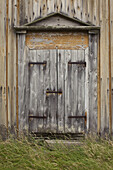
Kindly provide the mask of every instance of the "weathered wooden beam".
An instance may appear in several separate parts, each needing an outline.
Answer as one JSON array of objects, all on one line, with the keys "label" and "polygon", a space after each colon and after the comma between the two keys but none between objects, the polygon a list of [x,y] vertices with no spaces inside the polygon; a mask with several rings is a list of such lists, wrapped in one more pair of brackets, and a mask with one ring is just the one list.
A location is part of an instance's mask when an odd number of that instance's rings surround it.
[{"label": "weathered wooden beam", "polygon": [[17,138],[19,134],[19,122],[18,118],[19,120],[18,115],[18,35],[16,35],[16,120],[17,134]]},{"label": "weathered wooden beam", "polygon": [[21,0],[17,0],[17,25],[21,24],[20,23],[20,2],[19,1]]},{"label": "weathered wooden beam", "polygon": [[98,109],[98,125],[97,123],[98,128],[97,126],[98,135],[100,135],[101,131],[100,133],[101,125],[101,81],[100,83],[101,79],[101,69],[100,71],[101,67],[100,50],[100,34],[98,37],[98,60],[97,58],[98,62],[97,71],[98,81],[97,79],[98,83],[97,86],[98,90],[98,94],[96,95],[98,95],[97,99]]},{"label": "weathered wooden beam", "polygon": [[108,11],[108,17],[109,31],[109,68],[108,66],[109,70],[109,133],[112,134],[112,105],[111,100],[112,96],[111,85],[111,29],[110,14],[110,10],[111,12],[110,7],[110,0],[108,0],[108,9],[109,13]]},{"label": "weathered wooden beam", "polygon": [[6,121],[7,133],[8,135],[8,33],[9,29],[8,28],[8,24],[9,10],[9,0],[7,0],[6,3]]},{"label": "weathered wooden beam", "polygon": [[55,26],[57,27],[49,26],[16,26],[13,28],[17,31],[23,30],[34,31],[77,31],[75,30],[80,31],[78,30],[82,31],[95,30],[100,30],[100,27],[98,26],[81,26],[71,27],[67,27],[63,26],[65,27]]}]

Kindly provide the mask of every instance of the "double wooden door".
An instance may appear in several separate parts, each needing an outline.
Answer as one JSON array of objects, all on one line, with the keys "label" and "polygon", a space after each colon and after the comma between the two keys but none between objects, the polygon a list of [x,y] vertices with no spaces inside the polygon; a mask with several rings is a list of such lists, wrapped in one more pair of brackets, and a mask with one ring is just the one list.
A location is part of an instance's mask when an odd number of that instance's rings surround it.
[{"label": "double wooden door", "polygon": [[30,50],[29,71],[29,84],[30,88],[29,105],[29,128],[31,132],[62,133],[66,133],[71,132],[69,133],[83,132],[85,124],[84,118],[85,112],[85,69],[86,65],[85,60],[85,50],[60,50]]}]

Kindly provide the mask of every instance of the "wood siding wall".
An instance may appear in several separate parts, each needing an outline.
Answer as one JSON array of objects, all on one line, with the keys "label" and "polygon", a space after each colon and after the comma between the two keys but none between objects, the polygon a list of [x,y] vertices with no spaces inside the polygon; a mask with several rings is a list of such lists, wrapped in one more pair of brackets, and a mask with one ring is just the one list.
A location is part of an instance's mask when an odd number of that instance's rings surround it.
[{"label": "wood siding wall", "polygon": [[[108,0],[42,0],[9,0],[9,9],[8,18],[9,16],[8,25],[8,117],[9,125],[16,125],[16,35],[13,29],[13,26],[22,25],[28,22],[30,22],[39,17],[42,17],[53,12],[62,12],[66,13],[71,17],[75,17],[81,20],[86,22],[90,22],[97,26],[101,26],[100,41],[101,72],[101,130],[109,130],[109,39],[108,6]],[[0,0],[0,124],[6,125],[6,0]],[[111,14],[110,18],[111,28],[111,53],[112,59],[111,57],[112,73],[112,89],[113,87],[113,1],[111,0],[110,4]]]}]

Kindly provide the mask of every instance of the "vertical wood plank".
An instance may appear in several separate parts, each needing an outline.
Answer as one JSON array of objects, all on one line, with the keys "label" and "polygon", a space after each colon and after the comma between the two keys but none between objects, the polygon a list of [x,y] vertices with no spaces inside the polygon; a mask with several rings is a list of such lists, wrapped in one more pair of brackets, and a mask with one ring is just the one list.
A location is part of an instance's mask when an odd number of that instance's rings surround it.
[{"label": "vertical wood plank", "polygon": [[85,22],[89,21],[88,20],[88,3],[87,5],[88,1],[87,0],[83,0],[82,3],[82,20]]},{"label": "vertical wood plank", "polygon": [[47,12],[48,14],[54,12],[54,0],[48,0],[47,3]]},{"label": "vertical wood plank", "polygon": [[28,74],[29,74],[28,72],[28,68],[29,56],[28,58],[29,51],[27,47],[25,47],[25,36],[24,34],[20,36],[19,35],[18,48],[19,49],[21,50],[18,50],[18,78],[19,76],[18,81],[18,100],[19,108],[18,112],[19,116],[18,114],[19,120],[19,128],[20,132],[24,131],[25,129],[27,132],[28,128],[28,111],[29,107],[26,107],[30,104],[28,104],[29,100],[28,101],[29,97],[29,91]]},{"label": "vertical wood plank", "polygon": [[32,13],[33,17],[33,21],[34,20],[37,18],[38,14],[38,4],[36,0],[33,0],[33,15]]},{"label": "vertical wood plank", "polygon": [[[80,66],[80,68],[78,65],[78,75],[77,77],[78,85],[77,89],[78,87],[78,95],[77,93],[78,99],[77,103],[78,105],[78,115],[83,116],[81,115],[85,115],[85,80],[84,78],[85,68]],[[78,56],[76,57],[78,58],[77,61],[83,62],[85,61],[84,50],[78,50],[77,53]],[[77,126],[78,132],[82,132],[84,129],[84,119],[79,119],[77,122]]]},{"label": "vertical wood plank", "polygon": [[62,94],[58,94],[58,132],[60,132],[64,133],[65,129],[65,50],[58,50],[58,91],[62,91]]},{"label": "vertical wood plank", "polygon": [[[111,45],[113,44],[113,11],[112,13],[113,9],[113,1],[110,1],[111,5],[110,4],[111,13],[110,14],[111,18],[110,16],[111,28]],[[113,88],[113,57],[111,57],[111,67],[112,81],[112,90]],[[113,131],[113,91],[112,93],[112,133]],[[113,56],[113,46],[111,46],[111,51],[111,56]]]},{"label": "vertical wood plank", "polygon": [[108,30],[109,38],[109,51],[108,49],[109,53],[109,132],[111,136],[112,134],[112,102],[111,104],[112,100],[112,91],[111,87],[112,89],[111,84],[112,84],[111,79],[112,79],[111,74],[111,17],[110,4],[111,6],[110,0],[108,2],[108,21],[109,29],[108,27],[109,32]]},{"label": "vertical wood plank", "polygon": [[44,80],[43,79],[44,85],[44,116],[45,116],[48,118],[44,120],[44,132],[49,132],[50,128],[50,122],[49,124],[50,120],[50,115],[49,117],[50,113],[50,108],[49,101],[49,97],[46,93],[46,92],[49,88],[50,87],[49,83],[50,79],[50,52],[51,51],[47,50],[42,51],[44,52],[44,62],[45,60],[47,62],[46,66],[45,66],[43,71],[44,71],[43,75],[44,74],[43,78]]},{"label": "vertical wood plank", "polygon": [[[58,130],[58,103],[57,94],[53,94],[53,93],[49,95],[50,113],[50,128],[52,132],[57,132]],[[53,90],[57,91],[57,64],[58,64],[57,62],[56,49],[54,50],[50,50],[50,83],[49,81],[50,85],[50,90],[55,91]]]},{"label": "vertical wood plank", "polygon": [[70,113],[70,105],[69,101],[70,103],[69,96],[70,98],[69,93],[69,69],[70,65],[69,67],[68,63],[71,59],[71,54],[70,50],[65,50],[65,62],[66,66],[65,77],[65,132],[70,132],[71,131],[70,128],[71,125],[69,124],[71,123],[68,118],[68,117]]},{"label": "vertical wood plank", "polygon": [[[101,91],[101,102],[102,100],[101,105],[101,132],[103,133],[104,131],[108,131],[109,125],[108,126],[109,117],[108,106],[107,89],[107,85],[108,69],[108,43],[109,45],[108,40],[108,36],[109,38],[108,33],[108,0],[103,1],[101,0],[100,1],[100,24],[101,28],[100,39],[100,46],[101,50],[100,48],[101,64],[101,76],[102,80]],[[106,73],[105,71],[106,69]]]},{"label": "vertical wood plank", "polygon": [[7,0],[6,3],[6,122],[7,134],[8,132],[8,33],[9,29],[8,25],[9,13],[9,1]]},{"label": "vertical wood plank", "polygon": [[3,126],[5,125],[6,127],[6,3],[5,1],[1,1],[0,4],[0,19],[1,17],[0,24],[0,30],[1,34],[0,43],[0,125]]},{"label": "vertical wood plank", "polygon": [[81,20],[82,18],[82,1],[81,0],[77,0],[77,18]]},{"label": "vertical wood plank", "polygon": [[[73,115],[71,116],[77,116],[78,114],[78,69],[77,65],[72,65],[73,69],[73,75],[72,73],[73,79],[73,83],[72,81],[73,85],[73,93],[72,91],[73,95],[73,100],[72,98],[73,104]],[[78,61],[79,56],[77,54],[77,50],[72,50],[72,61],[76,61],[74,62]],[[75,132],[76,132],[78,127],[77,128],[78,124],[77,122],[79,121],[77,119],[73,119],[72,122],[73,127],[74,131]]]},{"label": "vertical wood plank", "polygon": [[86,126],[88,132],[89,130],[89,113],[90,115],[89,108],[89,95],[90,97],[89,90],[89,49],[88,47],[85,51],[85,60],[86,64],[85,77],[85,111],[87,114],[87,123]]},{"label": "vertical wood plank", "polygon": [[74,5],[74,17],[77,18],[78,17],[77,12],[77,0],[74,0],[73,7]]},{"label": "vertical wood plank", "polygon": [[97,57],[98,53],[96,49],[97,47],[97,36],[92,34],[89,37],[89,42],[90,42],[89,46],[90,50],[90,54],[88,55],[90,55],[89,64],[89,95],[90,93],[89,100],[89,114],[90,112],[89,121],[89,126],[91,131],[93,132],[97,132]]}]

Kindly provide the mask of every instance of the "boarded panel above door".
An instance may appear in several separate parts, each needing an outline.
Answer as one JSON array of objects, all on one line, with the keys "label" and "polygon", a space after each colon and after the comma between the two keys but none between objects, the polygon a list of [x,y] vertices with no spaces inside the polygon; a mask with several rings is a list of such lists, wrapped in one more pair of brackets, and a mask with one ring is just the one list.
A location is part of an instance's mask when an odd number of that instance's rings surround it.
[{"label": "boarded panel above door", "polygon": [[89,34],[80,32],[72,33],[62,32],[64,33],[58,32],[42,32],[44,33],[39,32],[37,33],[28,33],[26,39],[26,45],[31,49],[56,49],[54,48],[58,47],[58,49],[63,49],[74,50],[83,49],[87,48],[89,43],[88,35]]}]

